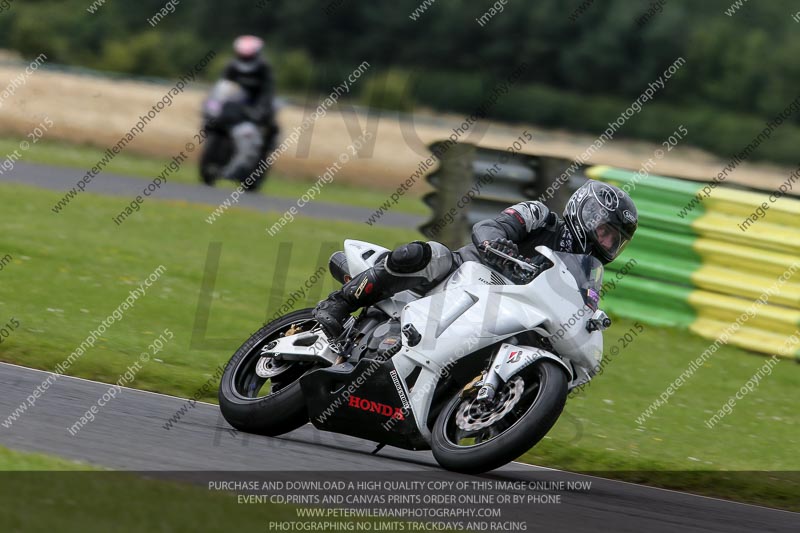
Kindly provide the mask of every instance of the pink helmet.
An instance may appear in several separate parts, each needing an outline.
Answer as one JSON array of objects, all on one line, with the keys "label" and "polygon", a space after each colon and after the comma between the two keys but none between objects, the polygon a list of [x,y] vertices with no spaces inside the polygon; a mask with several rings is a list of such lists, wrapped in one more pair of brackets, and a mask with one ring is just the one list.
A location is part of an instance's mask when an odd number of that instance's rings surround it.
[{"label": "pink helmet", "polygon": [[238,59],[246,61],[256,58],[261,52],[264,46],[264,41],[258,37],[251,35],[244,35],[237,38],[234,42],[233,48]]}]

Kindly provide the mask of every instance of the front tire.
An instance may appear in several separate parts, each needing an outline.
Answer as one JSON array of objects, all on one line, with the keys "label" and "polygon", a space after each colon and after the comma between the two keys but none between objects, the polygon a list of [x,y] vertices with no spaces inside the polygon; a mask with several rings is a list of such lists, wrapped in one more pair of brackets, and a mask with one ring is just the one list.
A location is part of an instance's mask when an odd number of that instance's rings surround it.
[{"label": "front tire", "polygon": [[224,133],[208,129],[207,137],[200,157],[199,168],[201,180],[205,185],[213,187],[219,177],[220,173],[225,166],[232,155],[231,144]]},{"label": "front tire", "polygon": [[[247,176],[241,181],[241,185],[245,191],[253,193],[259,191],[264,184],[270,171],[270,165],[266,163],[267,156],[271,153],[271,149],[267,150],[265,146],[259,154],[259,158],[255,166],[250,171]],[[249,185],[247,180],[252,174],[262,163],[266,166],[264,169],[254,181],[253,179]]]},{"label": "front tire", "polygon": [[496,394],[493,407],[485,407],[474,400],[478,389],[458,393],[446,404],[437,418],[433,428],[431,446],[435,459],[444,468],[461,473],[476,474],[495,469],[512,461],[539,442],[553,426],[563,410],[566,400],[568,383],[565,371],[554,362],[545,359],[531,365],[510,379]]},{"label": "front tire", "polygon": [[[262,186],[267,176],[266,176],[269,171],[269,167],[267,167],[256,179],[252,180],[248,183],[248,179],[252,174],[255,169],[251,170],[247,177],[240,182],[242,187],[245,192],[254,193],[258,192]],[[259,165],[261,164],[262,160],[259,160]]]},{"label": "front tire", "polygon": [[222,376],[219,389],[219,400],[221,412],[228,423],[240,431],[269,436],[275,436],[289,432],[306,424],[309,420],[305,401],[298,379],[314,366],[307,363],[296,362],[277,364],[269,369],[276,374],[270,378],[260,377],[255,370],[259,360],[261,348],[273,340],[279,338],[292,327],[299,327],[304,332],[317,325],[312,316],[313,308],[293,312],[271,322],[254,333],[233,355]]}]

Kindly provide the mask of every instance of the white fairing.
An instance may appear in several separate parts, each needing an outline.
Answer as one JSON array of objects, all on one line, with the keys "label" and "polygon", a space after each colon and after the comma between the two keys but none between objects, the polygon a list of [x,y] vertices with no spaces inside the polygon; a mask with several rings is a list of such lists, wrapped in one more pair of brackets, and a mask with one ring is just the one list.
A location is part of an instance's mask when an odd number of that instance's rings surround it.
[{"label": "white fairing", "polygon": [[446,290],[451,290],[476,284],[497,285],[513,284],[509,280],[482,264],[474,261],[470,261],[463,264],[444,281],[427,293],[429,296]]},{"label": "white fairing", "polygon": [[[439,380],[457,360],[480,349],[527,331],[534,331],[549,339],[556,355],[541,349],[505,343],[501,349],[503,361],[499,363],[498,374],[504,381],[537,359],[546,357],[561,363],[570,377],[574,377],[568,361],[579,367],[581,376],[592,375],[602,356],[602,333],[598,331],[589,332],[585,327],[594,312],[585,305],[574,278],[558,257],[544,246],[536,249],[555,264],[527,285],[515,285],[487,267],[477,262],[467,262],[423,298],[413,299],[414,293],[406,291],[377,305],[395,317],[399,309],[402,326],[412,325],[421,335],[420,343],[412,347],[404,337],[404,348],[392,358],[402,379],[419,366],[421,371],[412,389],[407,393],[420,431],[425,438],[431,438],[426,423],[433,393]],[[346,240],[345,247],[350,273],[354,276],[369,267],[387,249],[359,241]],[[519,349],[521,357],[510,363],[508,355]],[[364,260],[363,254],[371,250],[372,254]]]},{"label": "white fairing", "polygon": [[362,241],[350,239],[344,240],[344,249],[347,261],[348,269],[351,276],[355,276],[367,269],[374,266],[376,259],[389,250],[383,247]]},{"label": "white fairing", "polygon": [[[353,277],[373,266],[379,257],[390,250],[385,248],[362,241],[349,239],[344,241],[344,247],[349,273]],[[411,291],[403,291],[396,294],[391,298],[378,302],[375,306],[394,318],[399,318],[402,310],[407,303],[419,299],[421,295]]]}]

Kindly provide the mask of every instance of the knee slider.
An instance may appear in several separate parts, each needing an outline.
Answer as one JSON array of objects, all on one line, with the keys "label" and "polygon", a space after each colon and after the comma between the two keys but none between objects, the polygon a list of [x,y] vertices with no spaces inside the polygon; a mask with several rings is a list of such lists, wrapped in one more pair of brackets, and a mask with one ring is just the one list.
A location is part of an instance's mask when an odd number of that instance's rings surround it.
[{"label": "knee slider", "polygon": [[401,274],[407,274],[417,272],[423,270],[429,263],[431,259],[432,253],[431,247],[428,243],[420,241],[416,241],[397,248],[390,253],[387,262],[387,266],[388,270]]}]

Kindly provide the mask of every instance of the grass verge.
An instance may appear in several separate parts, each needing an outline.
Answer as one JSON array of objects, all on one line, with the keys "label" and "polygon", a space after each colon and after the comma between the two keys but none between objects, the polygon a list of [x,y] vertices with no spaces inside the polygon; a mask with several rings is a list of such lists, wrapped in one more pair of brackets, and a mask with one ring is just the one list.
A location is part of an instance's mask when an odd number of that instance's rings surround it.
[{"label": "grass verge", "polygon": [[[86,194],[80,208],[54,214],[48,209],[58,194],[26,186],[0,185],[0,196],[6,200],[0,222],[0,251],[12,258],[0,273],[0,324],[16,319],[20,324],[0,345],[0,359],[37,368],[52,369],[69,355],[161,264],[167,270],[101,337],[97,343],[71,366],[70,374],[113,383],[166,328],[175,335],[138,373],[134,387],[189,397],[224,363],[240,344],[270,316],[286,304],[298,309],[313,305],[336,287],[327,272],[311,279],[320,266],[327,266],[328,255],[341,248],[344,237],[358,238],[392,246],[415,239],[417,234],[412,230],[369,228],[362,223],[322,222],[299,217],[271,238],[264,229],[275,222],[278,215],[233,209],[211,227],[205,222],[207,207],[151,200],[122,226],[114,226],[110,217],[119,210],[119,198]],[[207,319],[199,307],[204,274],[213,270],[215,246],[218,251],[218,270],[210,296]],[[215,392],[202,399],[214,401]],[[296,302],[289,293],[300,295]]]},{"label": "grass verge", "polygon": [[[260,503],[256,505],[239,503],[236,494],[208,490],[198,485],[149,479],[129,473],[101,470],[47,455],[26,453],[0,448],[0,518],[4,531],[49,532],[56,530],[66,533],[167,531],[193,533],[204,531],[272,531],[274,522],[315,524],[319,519],[300,518],[294,505]],[[355,518],[325,518],[325,522],[341,523],[343,531],[348,522],[372,522],[367,526],[374,526],[378,521]]]}]

